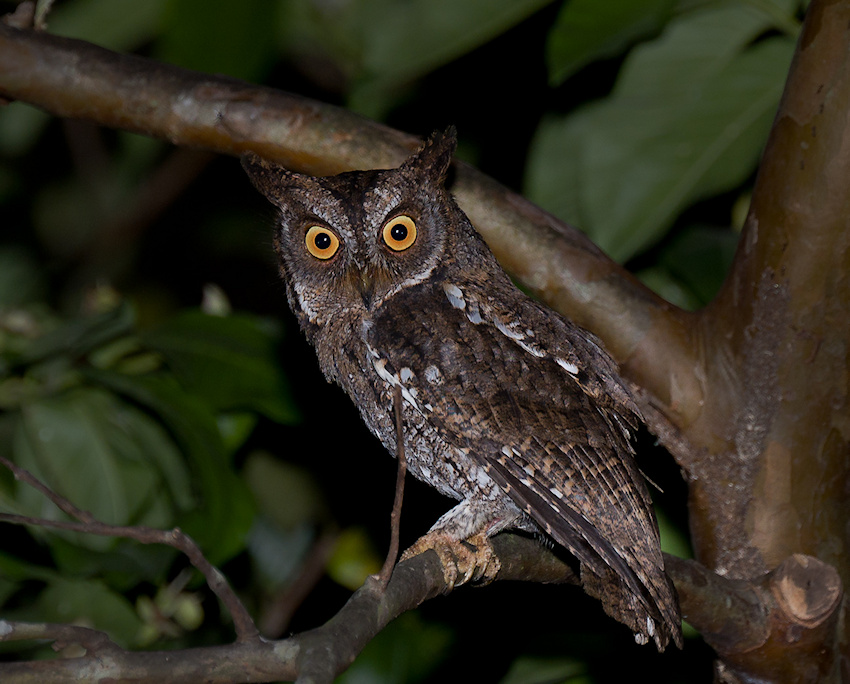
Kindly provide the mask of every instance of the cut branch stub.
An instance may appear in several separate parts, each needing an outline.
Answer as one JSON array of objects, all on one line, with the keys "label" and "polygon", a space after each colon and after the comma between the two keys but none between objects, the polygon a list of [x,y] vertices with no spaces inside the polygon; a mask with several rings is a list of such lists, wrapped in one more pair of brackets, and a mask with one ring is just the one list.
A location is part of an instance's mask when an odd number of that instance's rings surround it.
[{"label": "cut branch stub", "polygon": [[842,597],[842,585],[839,575],[833,567],[813,557],[796,553],[777,568],[772,577],[770,587],[784,614],[793,619],[793,624],[813,629],[825,623],[829,618],[833,617]]},{"label": "cut branch stub", "polygon": [[838,572],[831,566],[811,556],[796,554],[788,558],[774,570],[765,576],[755,588],[764,603],[766,619],[766,640],[754,649],[748,644],[735,644],[727,640],[713,641],[706,634],[706,639],[717,651],[725,665],[727,673],[737,675],[741,681],[762,681],[811,683],[840,680],[834,669],[839,666],[835,657],[836,633],[843,590]]}]

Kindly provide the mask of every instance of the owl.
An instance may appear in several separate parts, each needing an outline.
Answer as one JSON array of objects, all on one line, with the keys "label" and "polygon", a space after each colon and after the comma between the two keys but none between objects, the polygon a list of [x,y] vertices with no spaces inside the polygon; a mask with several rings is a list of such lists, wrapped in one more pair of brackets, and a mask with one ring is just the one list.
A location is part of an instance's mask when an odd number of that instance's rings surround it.
[{"label": "owl", "polygon": [[675,591],[664,569],[658,530],[647,489],[635,462],[630,439],[639,422],[639,412],[612,359],[593,335],[524,294],[514,285],[447,190],[446,180],[456,143],[454,128],[435,134],[397,169],[348,172],[326,178],[297,174],[249,154],[242,162],[254,186],[279,209],[274,242],[289,302],[316,354],[325,377],[348,393],[370,430],[393,455],[397,440],[393,398],[401,392],[404,449],[410,473],[458,502],[437,521],[415,550],[468,540],[484,554],[483,568],[491,562],[488,538],[505,529],[525,531],[567,548],[579,561],[584,589],[601,600],[605,611],[631,628],[640,644],[653,639],[660,651],[672,640],[681,647],[681,620]]}]

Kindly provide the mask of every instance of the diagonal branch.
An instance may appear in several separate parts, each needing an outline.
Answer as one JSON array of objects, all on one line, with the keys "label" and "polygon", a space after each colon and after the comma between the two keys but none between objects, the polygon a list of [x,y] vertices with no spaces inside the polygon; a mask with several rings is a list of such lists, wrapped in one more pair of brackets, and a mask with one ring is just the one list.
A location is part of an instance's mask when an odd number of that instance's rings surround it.
[{"label": "diagonal branch", "polygon": [[[413,137],[332,106],[268,88],[178,68],[136,56],[118,54],[84,42],[0,25],[0,95],[35,105],[58,116],[83,119],[168,140],[174,144],[238,155],[250,150],[300,172],[324,175],[351,169],[388,167],[399,164],[418,143]],[[600,336],[614,356],[624,362],[638,355],[628,366],[636,381],[669,404],[669,379],[674,376],[679,386],[689,383],[693,366],[692,321],[687,314],[664,302],[598,249],[585,236],[468,165],[457,162],[452,192],[507,270],[544,301]],[[651,347],[663,348],[663,353],[646,353]],[[679,400],[686,401],[689,393],[683,392]],[[663,346],[650,344],[663,339]]]}]

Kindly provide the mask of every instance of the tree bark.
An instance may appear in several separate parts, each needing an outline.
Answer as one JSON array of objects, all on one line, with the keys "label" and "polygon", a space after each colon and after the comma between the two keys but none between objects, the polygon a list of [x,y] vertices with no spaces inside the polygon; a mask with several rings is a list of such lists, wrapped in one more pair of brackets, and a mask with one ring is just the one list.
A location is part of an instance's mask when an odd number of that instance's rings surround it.
[{"label": "tree bark", "polygon": [[[824,1],[811,3],[786,87],[760,167],[750,210],[731,272],[715,302],[694,317],[691,333],[694,360],[684,384],[675,373],[665,380],[656,374],[644,383],[662,403],[666,414],[693,448],[676,455],[689,481],[691,533],[697,559],[720,574],[733,579],[751,579],[773,570],[794,554],[808,554],[835,568],[845,587],[850,579],[850,526],[850,407],[848,401],[850,322],[850,35],[850,3]],[[831,667],[786,681],[836,681],[848,675],[846,627],[823,636],[821,663],[832,652]],[[774,662],[736,657],[730,669],[746,676],[773,679],[776,663],[799,664],[804,647],[789,636],[781,655],[774,654]],[[635,375],[646,365],[640,355],[626,362]],[[845,598],[841,608],[846,626],[848,605]],[[648,355],[660,348],[653,339]]]}]

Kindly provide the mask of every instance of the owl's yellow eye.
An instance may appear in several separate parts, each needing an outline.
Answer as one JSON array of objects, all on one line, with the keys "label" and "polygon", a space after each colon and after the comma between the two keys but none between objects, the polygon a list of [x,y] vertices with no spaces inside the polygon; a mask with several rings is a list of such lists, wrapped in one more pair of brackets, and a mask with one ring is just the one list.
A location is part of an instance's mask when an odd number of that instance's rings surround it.
[{"label": "owl's yellow eye", "polygon": [[383,239],[386,245],[395,251],[403,251],[412,246],[416,239],[417,235],[417,231],[415,223],[412,218],[406,215],[399,215],[389,220],[384,226],[382,232]]},{"label": "owl's yellow eye", "polygon": [[314,258],[325,260],[329,259],[335,255],[339,247],[339,240],[335,234],[327,228],[320,226],[311,226],[307,232],[305,239],[306,248]]}]

